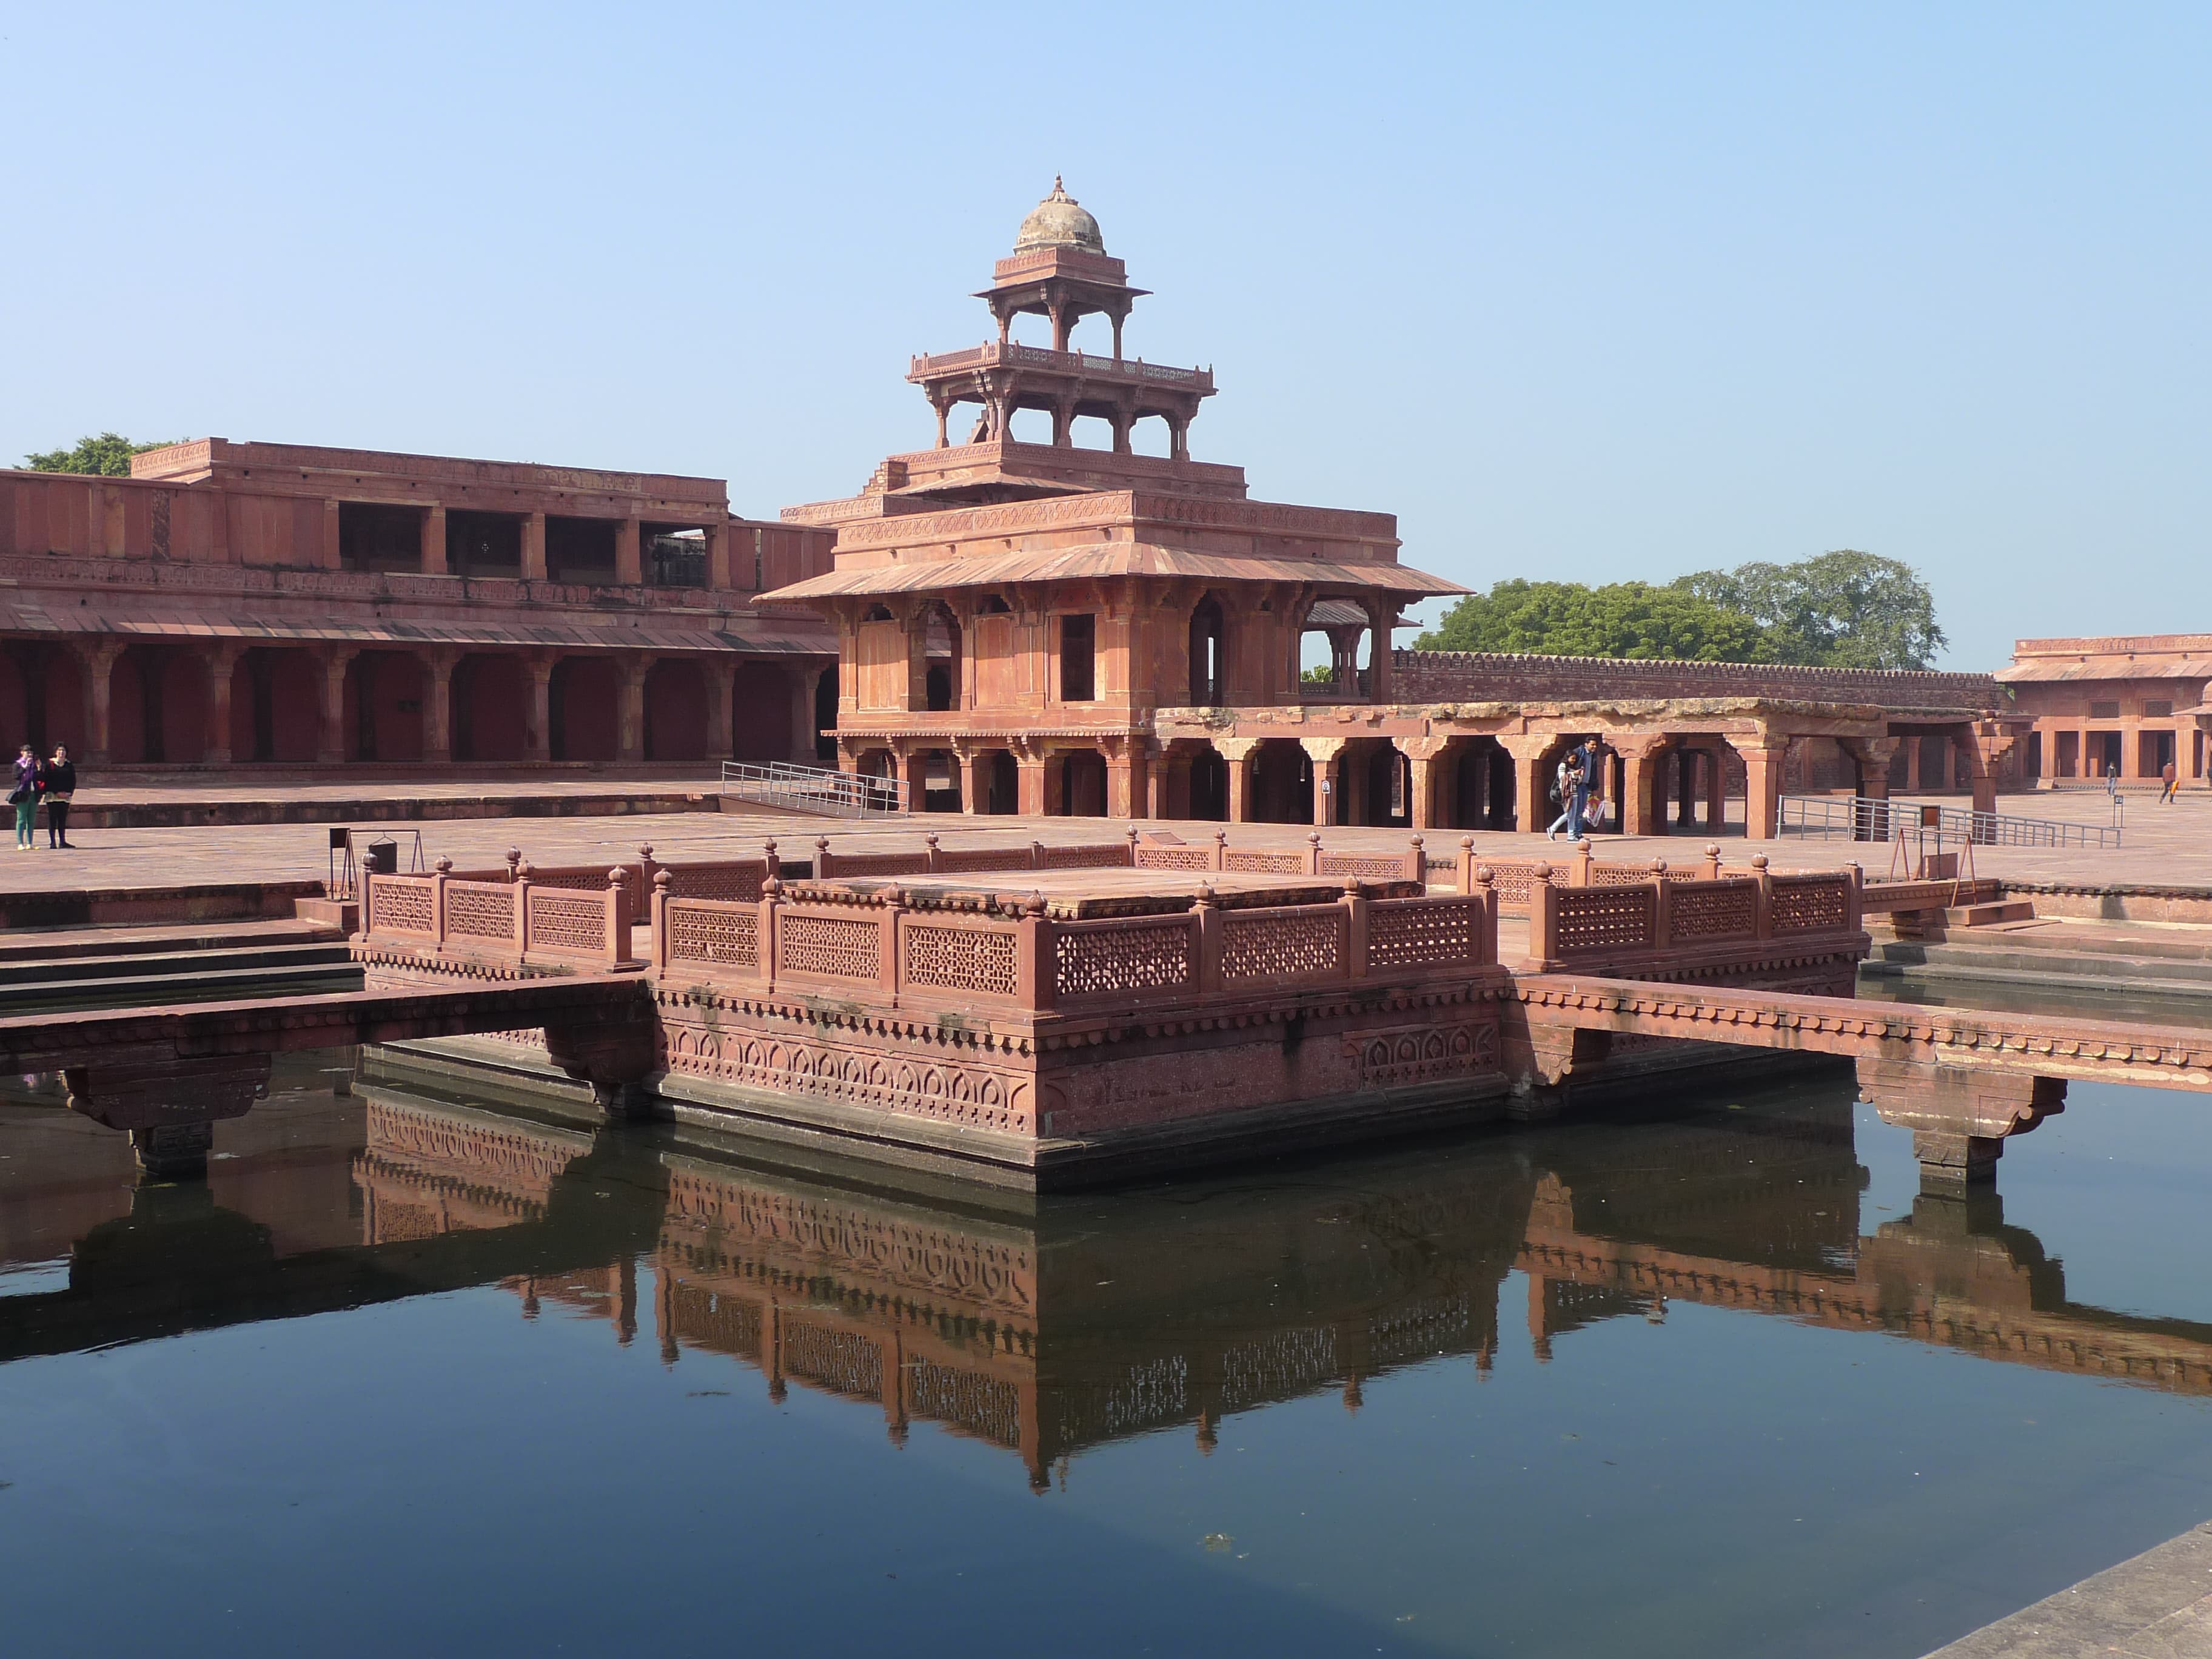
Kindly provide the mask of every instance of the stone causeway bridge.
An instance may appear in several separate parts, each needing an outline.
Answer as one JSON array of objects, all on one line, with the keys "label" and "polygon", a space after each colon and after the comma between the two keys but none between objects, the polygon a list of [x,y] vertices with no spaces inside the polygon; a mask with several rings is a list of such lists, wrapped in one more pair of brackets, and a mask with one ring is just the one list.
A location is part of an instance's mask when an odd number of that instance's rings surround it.
[{"label": "stone causeway bridge", "polygon": [[1137,833],[1098,844],[944,848],[929,834],[907,849],[785,860],[771,841],[756,858],[683,863],[537,869],[514,851],[502,868],[366,876],[354,951],[368,988],[360,993],[0,1022],[0,1066],[65,1073],[79,1110],[131,1135],[149,1165],[185,1171],[205,1155],[210,1122],[249,1109],[275,1052],[316,1046],[428,1045],[454,1067],[488,1066],[513,1080],[586,1083],[610,1114],[668,1115],[989,1182],[1043,1189],[1175,1171],[1206,1161],[1499,1117],[1538,1118],[1612,1095],[1647,1094],[1758,1051],[1847,1057],[1884,1120],[1911,1131],[1925,1186],[1941,1191],[1988,1182],[2005,1141],[2062,1109],[2072,1079],[2212,1090],[2212,1034],[1854,1000],[1868,914],[1924,912],[1981,896],[1960,882],[1867,883],[1856,869],[1795,872],[1706,855],[1681,864],[1480,860],[1470,837],[1442,859],[1413,836],[1403,853],[1231,845],[1225,832],[1197,844]]}]

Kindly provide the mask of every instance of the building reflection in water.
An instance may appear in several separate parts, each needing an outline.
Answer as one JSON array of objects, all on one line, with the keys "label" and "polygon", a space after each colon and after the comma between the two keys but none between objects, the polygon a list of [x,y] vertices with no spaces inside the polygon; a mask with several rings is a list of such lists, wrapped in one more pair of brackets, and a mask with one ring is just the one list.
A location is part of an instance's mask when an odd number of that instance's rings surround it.
[{"label": "building reflection in water", "polygon": [[1124,1437],[1181,1426],[1206,1452],[1226,1415],[1325,1390],[1357,1409],[1372,1378],[1443,1358],[1491,1367],[1512,1275],[1536,1358],[1553,1361],[1573,1332],[1611,1317],[1660,1318],[1682,1301],[1916,1339],[1994,1358],[2195,1394],[2212,1394],[2212,1326],[2122,1315],[2068,1302],[2061,1267],[1989,1197],[1917,1200],[1911,1216],[1863,1231],[1849,1085],[1800,1087],[1749,1110],[1500,1134],[1141,1191],[1038,1200],[887,1190],[883,1173],[772,1164],[769,1154],[673,1129],[611,1129],[441,1100],[374,1056],[345,1096],[310,1079],[270,1109],[226,1124],[204,1188],[143,1182],[119,1143],[35,1098],[0,1102],[13,1152],[0,1175],[0,1270],[67,1256],[67,1270],[0,1299],[0,1360],[351,1306],[467,1285],[501,1285],[531,1318],[554,1306],[605,1321],[623,1344],[647,1327],[665,1363],[720,1355],[754,1369],[776,1399],[797,1386],[878,1410],[895,1443],[919,1420],[1016,1453],[1037,1487],[1078,1451]]}]

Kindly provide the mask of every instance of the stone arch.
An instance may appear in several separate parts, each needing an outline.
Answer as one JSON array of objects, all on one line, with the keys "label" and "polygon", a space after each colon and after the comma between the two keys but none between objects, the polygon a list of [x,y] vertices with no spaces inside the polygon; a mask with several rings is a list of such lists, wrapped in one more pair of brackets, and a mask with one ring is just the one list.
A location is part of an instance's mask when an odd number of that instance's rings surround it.
[{"label": "stone arch", "polygon": [[1203,595],[1192,611],[1188,636],[1188,695],[1191,707],[1218,707],[1229,700],[1231,660],[1229,620],[1231,611],[1218,591]]},{"label": "stone arch", "polygon": [[526,757],[532,690],[522,658],[507,653],[473,653],[459,659],[451,679],[451,752],[455,762],[519,761]]},{"label": "stone arch", "polygon": [[992,815],[1013,815],[1019,811],[1019,769],[1012,752],[1003,748],[983,752],[976,767],[978,799],[969,805],[974,812]]},{"label": "stone arch", "polygon": [[[793,724],[792,705],[793,689],[789,675],[777,664],[757,661],[741,662],[732,677],[731,729],[733,760],[761,765],[797,758],[804,763],[807,756],[793,757],[788,751]],[[835,688],[833,680],[830,691],[833,726]],[[818,718],[821,705],[817,696],[817,712]]]},{"label": "stone arch", "polygon": [[1069,750],[1059,757],[1059,787],[1053,809],[1054,815],[1073,817],[1105,817],[1107,811],[1108,769],[1104,757],[1095,750]]},{"label": "stone arch", "polygon": [[1513,829],[1513,770],[1510,757],[1493,736],[1449,738],[1441,758],[1445,775],[1437,786],[1436,805],[1439,827],[1467,830],[1510,830]]},{"label": "stone arch", "polygon": [[707,757],[708,681],[702,664],[692,658],[670,657],[657,661],[647,673],[643,691],[643,753],[647,761],[699,761]]},{"label": "stone arch", "polygon": [[348,757],[362,762],[408,763],[421,761],[425,752],[424,704],[428,681],[422,662],[410,653],[366,650],[356,656],[347,668],[341,717]]},{"label": "stone arch", "polygon": [[549,752],[552,761],[613,761],[620,756],[621,678],[613,659],[596,656],[564,656],[554,665],[549,699]]},{"label": "stone arch", "polygon": [[123,763],[189,763],[201,761],[208,746],[209,667],[198,653],[172,645],[141,644],[125,649],[110,666],[108,753],[112,761]]},{"label": "stone arch", "polygon": [[320,703],[326,692],[326,681],[319,661],[306,650],[284,647],[252,647],[241,653],[232,672],[230,748],[234,761],[294,763],[313,762],[320,750]]},{"label": "stone arch", "polygon": [[1252,822],[1310,823],[1313,819],[1313,798],[1316,783],[1311,760],[1302,744],[1291,738],[1270,738],[1261,741],[1253,751],[1249,811]]}]

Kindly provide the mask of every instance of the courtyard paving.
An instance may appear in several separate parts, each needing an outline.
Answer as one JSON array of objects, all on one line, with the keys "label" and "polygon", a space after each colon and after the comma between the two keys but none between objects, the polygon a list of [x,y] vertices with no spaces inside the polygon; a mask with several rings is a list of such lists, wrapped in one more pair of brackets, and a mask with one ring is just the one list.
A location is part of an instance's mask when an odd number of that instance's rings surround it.
[{"label": "courtyard paving", "polygon": [[[511,845],[545,866],[628,859],[645,842],[665,862],[751,855],[771,836],[792,856],[809,856],[817,836],[852,852],[897,846],[933,830],[949,848],[1013,841],[1091,842],[1127,834],[1127,823],[1109,820],[920,815],[892,823],[792,816],[743,816],[694,811],[621,817],[482,818],[429,821],[420,825],[426,860],[446,856],[464,868],[497,863]],[[321,878],[328,865],[327,830],[317,823],[76,830],[76,851],[47,851],[43,823],[37,850],[0,858],[0,893]],[[2212,790],[2199,789],[2164,807],[2143,795],[2128,802],[2121,849],[1979,846],[1974,854],[1977,873],[2026,881],[2212,887]],[[1889,873],[1889,847],[1792,836],[1768,845],[1746,842],[1738,819],[1720,840],[1725,863],[1741,865],[1764,851],[1778,868],[1823,868],[1856,860],[1874,879]],[[2008,795],[1999,802],[2003,813],[2074,823],[2110,823],[2112,808],[2101,794]],[[1148,822],[1140,827],[1200,841],[1225,827],[1237,846],[1301,845],[1310,825]],[[1665,837],[1594,836],[1595,855],[1603,860],[1696,859],[1710,837],[1698,831]],[[1495,857],[1571,856],[1569,845],[1535,835],[1477,833],[1477,847]],[[1329,846],[1350,849],[1402,848],[1407,831],[1340,827],[1324,832]],[[292,787],[358,800],[364,786],[239,784],[239,800],[265,800]],[[483,794],[501,782],[479,777],[405,782],[408,794]],[[392,833],[400,842],[405,868],[416,824],[362,825],[359,839]],[[1463,832],[1444,829],[1426,834],[1431,852],[1455,850]],[[511,780],[515,793],[544,794],[558,780]],[[606,779],[574,780],[579,793],[606,793]]]}]

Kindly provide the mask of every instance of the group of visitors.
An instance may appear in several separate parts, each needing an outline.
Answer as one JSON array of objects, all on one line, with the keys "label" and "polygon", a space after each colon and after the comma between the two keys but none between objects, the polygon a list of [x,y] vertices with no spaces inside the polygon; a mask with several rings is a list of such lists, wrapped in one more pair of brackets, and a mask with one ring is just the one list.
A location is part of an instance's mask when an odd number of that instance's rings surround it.
[{"label": "group of visitors", "polygon": [[1547,837],[1555,841],[1564,828],[1571,842],[1580,843],[1588,830],[1601,822],[1604,811],[1604,793],[1601,742],[1592,738],[1570,750],[1559,763],[1551,799],[1564,809],[1547,830]]},{"label": "group of visitors", "polygon": [[20,744],[9,800],[15,813],[16,850],[32,850],[34,845],[34,826],[40,805],[45,804],[52,849],[74,849],[66,835],[69,808],[76,784],[76,770],[65,745],[57,745],[49,759],[40,760],[29,743]]}]

